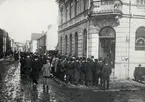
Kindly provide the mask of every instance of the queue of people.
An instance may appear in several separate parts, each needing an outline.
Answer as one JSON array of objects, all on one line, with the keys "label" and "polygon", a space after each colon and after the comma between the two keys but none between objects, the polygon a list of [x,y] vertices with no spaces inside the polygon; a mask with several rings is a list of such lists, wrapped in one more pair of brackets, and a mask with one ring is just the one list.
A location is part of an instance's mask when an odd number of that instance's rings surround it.
[{"label": "queue of people", "polygon": [[51,76],[51,74],[55,77],[69,84],[80,85],[78,84],[89,86],[87,87],[94,86],[100,86],[100,88],[105,89],[109,89],[109,82],[111,71],[111,62],[108,54],[105,59],[100,59],[102,58],[97,59],[87,58],[80,58],[61,56],[55,56],[41,55],[31,54],[33,53],[29,54],[21,55],[20,64],[21,62],[21,75],[28,76],[32,79],[33,83],[34,84],[38,84],[37,80],[39,79],[39,75],[42,70],[42,73],[44,85],[43,87],[46,88],[44,87],[48,88],[49,81],[48,81]]},{"label": "queue of people", "polygon": [[52,72],[54,76],[67,83],[77,85],[82,84],[80,85],[93,86],[99,86],[103,89],[109,89],[109,84],[110,76],[112,72],[111,64],[112,64],[108,53],[107,55],[104,59],[98,58],[100,59],[84,58],[67,57],[63,56],[59,57],[57,56],[53,57],[51,64],[52,68]]}]

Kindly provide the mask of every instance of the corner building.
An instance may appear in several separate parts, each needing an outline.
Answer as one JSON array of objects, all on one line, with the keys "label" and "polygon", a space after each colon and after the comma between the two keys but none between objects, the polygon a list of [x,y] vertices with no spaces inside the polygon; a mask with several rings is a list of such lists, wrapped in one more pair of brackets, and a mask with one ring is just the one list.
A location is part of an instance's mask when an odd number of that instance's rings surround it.
[{"label": "corner building", "polygon": [[59,20],[58,35],[59,49],[59,53],[63,55],[68,55],[82,57],[89,57],[93,56],[98,59],[100,58],[104,58],[108,52],[111,56],[111,59],[113,63],[114,70],[113,75],[118,78],[133,78],[134,69],[140,64],[145,68],[145,0],[57,0],[59,7]]}]

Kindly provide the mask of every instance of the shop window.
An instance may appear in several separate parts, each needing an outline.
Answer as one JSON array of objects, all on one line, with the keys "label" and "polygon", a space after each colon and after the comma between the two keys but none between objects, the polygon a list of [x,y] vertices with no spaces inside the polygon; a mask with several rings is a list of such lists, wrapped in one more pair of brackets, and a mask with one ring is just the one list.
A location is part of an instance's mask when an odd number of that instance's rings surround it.
[{"label": "shop window", "polygon": [[145,27],[139,27],[136,32],[135,43],[135,50],[144,51],[145,49]]}]

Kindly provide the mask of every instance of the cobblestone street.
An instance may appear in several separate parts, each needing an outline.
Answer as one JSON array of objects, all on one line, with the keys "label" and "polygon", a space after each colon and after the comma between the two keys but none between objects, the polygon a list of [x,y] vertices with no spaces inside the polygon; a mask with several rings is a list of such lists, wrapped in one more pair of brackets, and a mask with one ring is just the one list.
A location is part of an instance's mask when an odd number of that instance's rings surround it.
[{"label": "cobblestone street", "polygon": [[[13,64],[8,66],[3,65],[6,63],[1,63],[1,65],[7,69],[8,69],[5,73],[5,75],[2,80],[0,84],[1,85],[0,98],[0,102],[145,102],[145,90],[143,90],[144,86],[145,85],[141,84],[132,81],[132,83],[130,84],[131,81],[121,81],[117,80],[111,81],[111,89],[107,91],[100,90],[100,89],[96,87],[90,88],[83,86],[79,86],[69,85],[65,86],[65,83],[63,86],[63,82],[58,81],[52,78],[51,81],[49,91],[49,93],[47,93],[43,92],[43,90],[41,82],[41,78],[40,76],[39,83],[37,86],[34,86],[29,78],[21,79],[20,72],[20,65],[17,61]],[[122,85],[119,86],[119,85],[115,87],[115,83],[117,82],[120,83],[122,82]],[[139,89],[142,88],[142,90]],[[134,86],[135,88],[132,87]],[[128,88],[131,87],[130,89]],[[124,84],[124,88],[123,86]]]}]

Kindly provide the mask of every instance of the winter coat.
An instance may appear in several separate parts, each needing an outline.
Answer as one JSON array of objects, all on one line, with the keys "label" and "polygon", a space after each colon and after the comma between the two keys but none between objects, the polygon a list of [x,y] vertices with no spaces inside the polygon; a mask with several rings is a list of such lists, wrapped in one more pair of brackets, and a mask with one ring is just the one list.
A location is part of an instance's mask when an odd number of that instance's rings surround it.
[{"label": "winter coat", "polygon": [[31,67],[32,69],[32,62],[31,58],[26,58],[25,60],[26,64],[25,67],[30,69]]},{"label": "winter coat", "polygon": [[54,68],[54,72],[57,72],[58,70],[58,68],[59,58],[56,58],[55,61]]},{"label": "winter coat", "polygon": [[72,67],[72,62],[67,62],[66,70],[66,74],[71,75],[72,75],[73,72]]},{"label": "winter coat", "polygon": [[42,68],[42,75],[48,77],[52,74],[49,72],[51,72],[50,68],[51,69],[50,63],[46,63],[48,64],[44,64]]},{"label": "winter coat", "polygon": [[32,71],[31,76],[33,79],[37,79],[39,75],[40,68],[41,64],[40,66],[40,61],[37,59],[35,59],[32,64]]},{"label": "winter coat", "polygon": [[103,79],[108,79],[110,76],[112,72],[111,67],[109,64],[104,64],[102,68],[102,75]]},{"label": "winter coat", "polygon": [[87,62],[87,66],[86,75],[86,80],[88,81],[92,81],[93,79],[93,75],[92,77],[93,73],[93,67],[94,67],[92,62]]},{"label": "winter coat", "polygon": [[80,77],[80,63],[75,61],[74,61],[72,65],[73,69],[74,78],[77,79],[81,78]]}]

